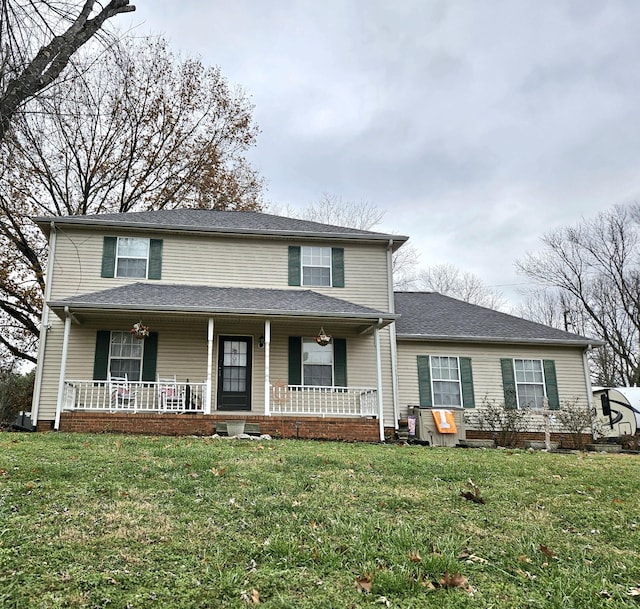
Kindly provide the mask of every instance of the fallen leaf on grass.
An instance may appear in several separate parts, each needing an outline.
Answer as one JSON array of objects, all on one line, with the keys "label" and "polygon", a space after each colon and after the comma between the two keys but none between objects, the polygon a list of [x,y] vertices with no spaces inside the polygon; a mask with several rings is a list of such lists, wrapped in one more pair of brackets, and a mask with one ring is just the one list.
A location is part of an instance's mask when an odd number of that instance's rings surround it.
[{"label": "fallen leaf on grass", "polygon": [[367,575],[355,579],[354,586],[358,591],[367,594],[371,592],[371,585],[372,587],[371,577]]},{"label": "fallen leaf on grass", "polygon": [[546,546],[540,543],[539,547],[539,551],[547,556],[552,558],[556,556],[556,554],[550,549]]},{"label": "fallen leaf on grass", "polygon": [[468,580],[463,576],[457,572],[452,575],[451,576],[447,570],[444,575],[441,579],[439,583],[441,587],[450,588],[462,588],[466,589],[468,586]]},{"label": "fallen leaf on grass", "polygon": [[256,589],[252,589],[250,596],[246,591],[242,591],[240,595],[241,596],[241,600],[248,604],[260,604],[259,591]]},{"label": "fallen leaf on grass", "polygon": [[418,551],[410,551],[408,554],[409,560],[412,562],[417,563],[421,562],[422,559]]},{"label": "fallen leaf on grass", "polygon": [[640,586],[639,586],[635,588],[630,588],[627,593],[630,596],[636,597],[640,597]]},{"label": "fallen leaf on grass", "polygon": [[226,471],[226,467],[220,468],[214,468],[216,467],[210,469],[214,476],[216,476],[221,477],[225,475]]},{"label": "fallen leaf on grass", "polygon": [[485,499],[481,496],[479,488],[470,478],[468,482],[472,490],[470,491],[461,491],[460,494],[462,497],[470,501],[480,504],[484,504],[486,503]]}]

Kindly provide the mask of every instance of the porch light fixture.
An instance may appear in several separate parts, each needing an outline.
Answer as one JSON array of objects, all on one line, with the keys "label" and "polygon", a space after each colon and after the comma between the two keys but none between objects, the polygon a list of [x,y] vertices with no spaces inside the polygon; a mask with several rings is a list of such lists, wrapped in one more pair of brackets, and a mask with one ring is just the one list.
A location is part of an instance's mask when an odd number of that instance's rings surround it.
[{"label": "porch light fixture", "polygon": [[326,334],[323,327],[322,326],[318,335],[314,337],[315,342],[320,346],[326,346],[330,343],[332,338],[331,336]]},{"label": "porch light fixture", "polygon": [[265,347],[265,340],[264,336],[260,336],[258,343],[258,347],[261,349]]},{"label": "porch light fixture", "polygon": [[128,331],[136,338],[139,339],[143,339],[149,336],[149,327],[144,325],[141,320],[138,322],[133,324],[132,328]]}]

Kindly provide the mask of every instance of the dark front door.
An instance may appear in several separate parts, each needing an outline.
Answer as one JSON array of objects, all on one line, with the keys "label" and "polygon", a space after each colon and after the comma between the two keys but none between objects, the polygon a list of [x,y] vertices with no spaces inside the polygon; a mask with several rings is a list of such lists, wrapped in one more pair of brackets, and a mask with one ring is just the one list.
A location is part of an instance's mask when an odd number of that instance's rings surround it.
[{"label": "dark front door", "polygon": [[251,410],[251,376],[252,342],[251,337],[226,336],[219,336],[217,408],[221,410]]}]

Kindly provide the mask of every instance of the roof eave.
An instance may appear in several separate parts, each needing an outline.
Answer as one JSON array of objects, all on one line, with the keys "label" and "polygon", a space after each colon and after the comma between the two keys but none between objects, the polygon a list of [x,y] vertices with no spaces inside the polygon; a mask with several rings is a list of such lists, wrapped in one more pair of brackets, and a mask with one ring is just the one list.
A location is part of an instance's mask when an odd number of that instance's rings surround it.
[{"label": "roof eave", "polygon": [[246,309],[209,307],[209,308],[184,306],[178,307],[167,305],[143,306],[132,304],[127,305],[117,304],[73,303],[66,301],[52,301],[47,304],[59,317],[64,318],[66,306],[73,313],[135,312],[140,313],[168,313],[198,315],[214,315],[235,316],[297,318],[302,317],[312,319],[338,319],[348,321],[355,321],[361,323],[365,321],[376,323],[382,320],[382,327],[386,326],[398,319],[399,315],[390,313],[376,312],[370,314],[346,313],[338,312],[271,309]]},{"label": "roof eave", "polygon": [[432,342],[457,343],[481,343],[504,344],[521,344],[541,346],[561,346],[586,348],[591,347],[596,347],[604,345],[602,341],[595,339],[574,340],[515,337],[469,336],[450,336],[397,333],[397,340]]},{"label": "roof eave", "polygon": [[267,229],[258,229],[215,227],[205,228],[186,225],[179,225],[165,226],[133,221],[123,222],[96,221],[78,216],[71,219],[37,216],[30,219],[48,236],[52,221],[55,225],[79,227],[139,230],[149,232],[203,234],[229,235],[251,237],[288,238],[301,238],[319,240],[323,239],[372,242],[392,242],[395,250],[408,240],[409,236],[380,233],[363,234],[334,232],[304,231]]}]

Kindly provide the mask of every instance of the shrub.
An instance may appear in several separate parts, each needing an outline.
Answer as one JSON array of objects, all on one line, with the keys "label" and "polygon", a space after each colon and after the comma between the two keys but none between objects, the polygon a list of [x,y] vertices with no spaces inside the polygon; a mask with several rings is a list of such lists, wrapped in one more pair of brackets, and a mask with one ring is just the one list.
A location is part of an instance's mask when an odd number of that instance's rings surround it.
[{"label": "shrub", "polygon": [[7,426],[14,422],[19,411],[31,411],[31,402],[33,394],[34,377],[35,373],[34,370],[26,374],[21,374],[11,371],[0,371],[0,427]]},{"label": "shrub", "polygon": [[488,399],[485,395],[480,406],[474,414],[468,416],[469,422],[483,431],[491,432],[495,443],[500,446],[517,446],[519,439],[519,435],[526,430],[527,411],[522,409],[512,408],[507,408],[503,402],[499,402],[494,399]]},{"label": "shrub", "polygon": [[574,447],[579,450],[582,450],[584,446],[584,440],[583,436],[584,432],[591,433],[596,437],[601,435],[600,425],[595,408],[591,409],[587,406],[579,406],[579,401],[577,398],[561,402],[560,409],[553,414],[561,427],[572,436]]}]

